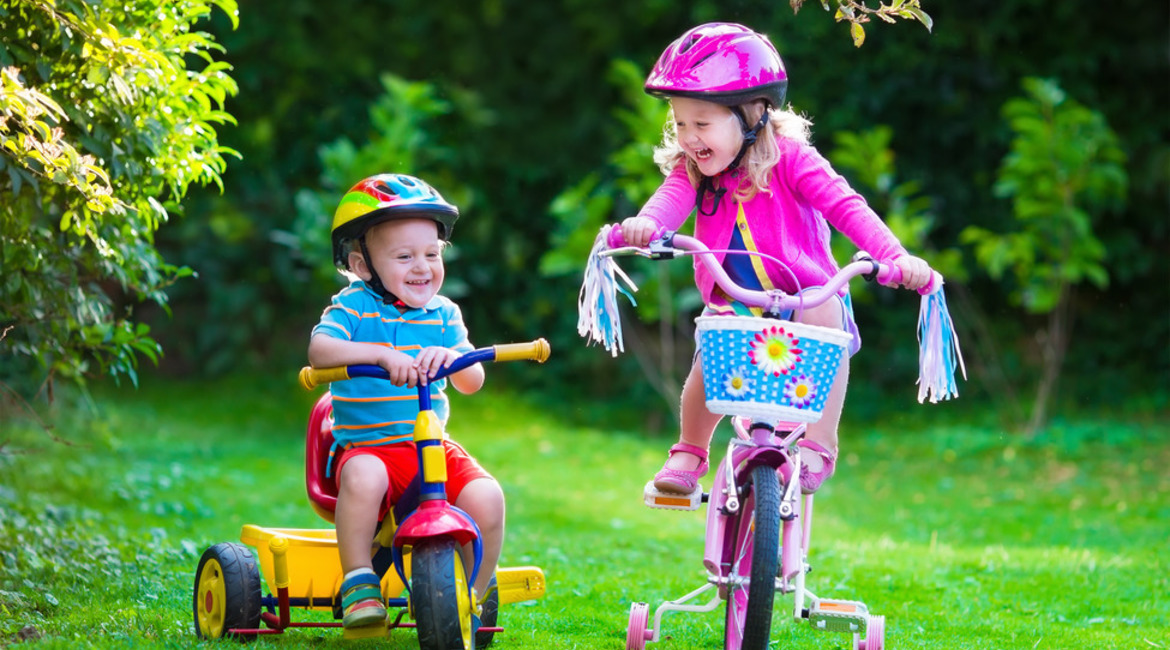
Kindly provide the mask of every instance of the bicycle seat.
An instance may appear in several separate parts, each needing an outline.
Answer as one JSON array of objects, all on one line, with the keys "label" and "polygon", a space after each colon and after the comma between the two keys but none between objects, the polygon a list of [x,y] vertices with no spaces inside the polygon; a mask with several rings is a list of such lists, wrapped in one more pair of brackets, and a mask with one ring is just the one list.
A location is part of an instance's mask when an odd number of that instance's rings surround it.
[{"label": "bicycle seat", "polygon": [[310,503],[316,513],[324,519],[333,524],[338,491],[334,476],[326,477],[326,468],[330,458],[329,453],[334,441],[332,430],[332,408],[331,393],[327,391],[318,400],[311,411],[306,432],[306,487]]}]

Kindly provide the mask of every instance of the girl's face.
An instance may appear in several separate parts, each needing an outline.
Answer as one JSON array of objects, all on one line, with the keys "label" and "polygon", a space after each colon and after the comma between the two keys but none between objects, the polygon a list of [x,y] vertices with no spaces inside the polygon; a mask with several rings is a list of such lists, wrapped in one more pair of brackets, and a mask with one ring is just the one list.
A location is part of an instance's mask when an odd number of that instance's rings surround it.
[{"label": "girl's face", "polygon": [[[446,275],[442,259],[442,244],[438,237],[438,228],[436,222],[426,219],[406,219],[385,222],[370,229],[366,235],[366,245],[373,262],[373,266],[387,290],[411,308],[420,308],[426,305],[439,291]],[[364,280],[369,280],[371,276],[364,260],[357,254],[356,265],[350,264],[356,274]]]},{"label": "girl's face", "polygon": [[725,169],[736,158],[743,141],[743,134],[739,120],[729,108],[715,103],[691,98],[676,97],[671,100],[677,139],[685,154],[696,164],[703,175],[714,176]]}]

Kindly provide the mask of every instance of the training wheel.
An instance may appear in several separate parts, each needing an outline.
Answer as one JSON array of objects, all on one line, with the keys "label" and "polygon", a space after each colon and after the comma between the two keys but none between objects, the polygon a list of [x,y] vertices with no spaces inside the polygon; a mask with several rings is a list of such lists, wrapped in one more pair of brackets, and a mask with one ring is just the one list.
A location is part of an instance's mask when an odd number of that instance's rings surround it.
[{"label": "training wheel", "polygon": [[649,607],[647,603],[641,602],[635,602],[631,606],[627,631],[626,650],[643,650],[647,640],[651,640],[653,633],[647,629],[649,617]]},{"label": "training wheel", "polygon": [[883,650],[884,644],[884,629],[885,617],[870,615],[868,619],[866,633],[865,637],[855,636],[855,641],[854,646],[855,650]]}]

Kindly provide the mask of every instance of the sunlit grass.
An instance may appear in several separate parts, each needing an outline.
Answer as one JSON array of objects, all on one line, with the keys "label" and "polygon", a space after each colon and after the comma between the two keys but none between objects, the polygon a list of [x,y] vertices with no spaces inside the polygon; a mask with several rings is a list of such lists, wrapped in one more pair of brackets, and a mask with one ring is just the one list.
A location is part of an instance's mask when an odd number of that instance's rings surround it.
[{"label": "sunlit grass", "polygon": [[[1048,437],[1026,441],[979,426],[918,420],[843,426],[843,455],[838,474],[817,498],[809,587],[821,596],[862,600],[887,619],[888,648],[1170,648],[1170,524],[1170,438],[1165,421],[1147,418],[1140,423],[1090,422],[1057,426]],[[217,542],[238,540],[242,524],[313,528],[325,525],[308,508],[303,485],[303,426],[314,397],[283,378],[235,378],[212,384],[157,381],[138,391],[106,388],[98,392],[99,417],[60,417],[56,434],[71,444],[54,443],[30,425],[5,426],[6,451],[32,449],[36,453],[0,455],[0,642],[16,640],[22,629],[46,647],[195,647],[190,602],[194,568],[203,549]],[[490,385],[476,397],[455,396],[451,432],[500,479],[508,498],[508,532],[503,565],[539,564],[548,578],[548,595],[537,602],[504,608],[499,648],[623,648],[628,609],[637,600],[655,606],[700,586],[704,514],[649,510],[641,505],[641,487],[664,458],[669,441],[630,430],[609,430],[601,414],[587,427],[565,425],[556,407],[508,400],[501,386]],[[721,648],[722,610],[706,614],[666,614],[660,649]],[[852,648],[851,637],[819,633],[790,620],[791,600],[779,598],[773,636],[781,648]],[[261,640],[260,647],[354,646],[332,631],[291,630],[282,637]],[[401,630],[378,648],[416,648],[410,632]],[[1117,438],[1108,445],[1098,442],[1105,430]]]}]

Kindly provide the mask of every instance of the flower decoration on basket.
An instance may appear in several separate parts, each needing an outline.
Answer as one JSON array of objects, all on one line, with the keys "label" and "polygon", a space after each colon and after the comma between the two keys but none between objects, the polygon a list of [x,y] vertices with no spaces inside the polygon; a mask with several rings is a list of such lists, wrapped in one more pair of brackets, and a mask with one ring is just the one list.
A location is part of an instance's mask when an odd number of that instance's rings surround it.
[{"label": "flower decoration on basket", "polygon": [[723,384],[726,391],[729,396],[736,399],[747,399],[753,392],[753,383],[748,374],[743,366],[740,366],[725,374]]},{"label": "flower decoration on basket", "polygon": [[789,379],[785,384],[783,393],[794,407],[800,408],[808,406],[818,394],[816,382],[811,378],[804,374],[800,374]]},{"label": "flower decoration on basket", "polygon": [[782,326],[775,325],[766,328],[761,332],[756,334],[751,343],[751,349],[748,354],[753,364],[758,365],[764,373],[770,373],[777,377],[788,372],[800,362],[803,351],[797,347],[801,341],[793,333],[789,332]]}]

